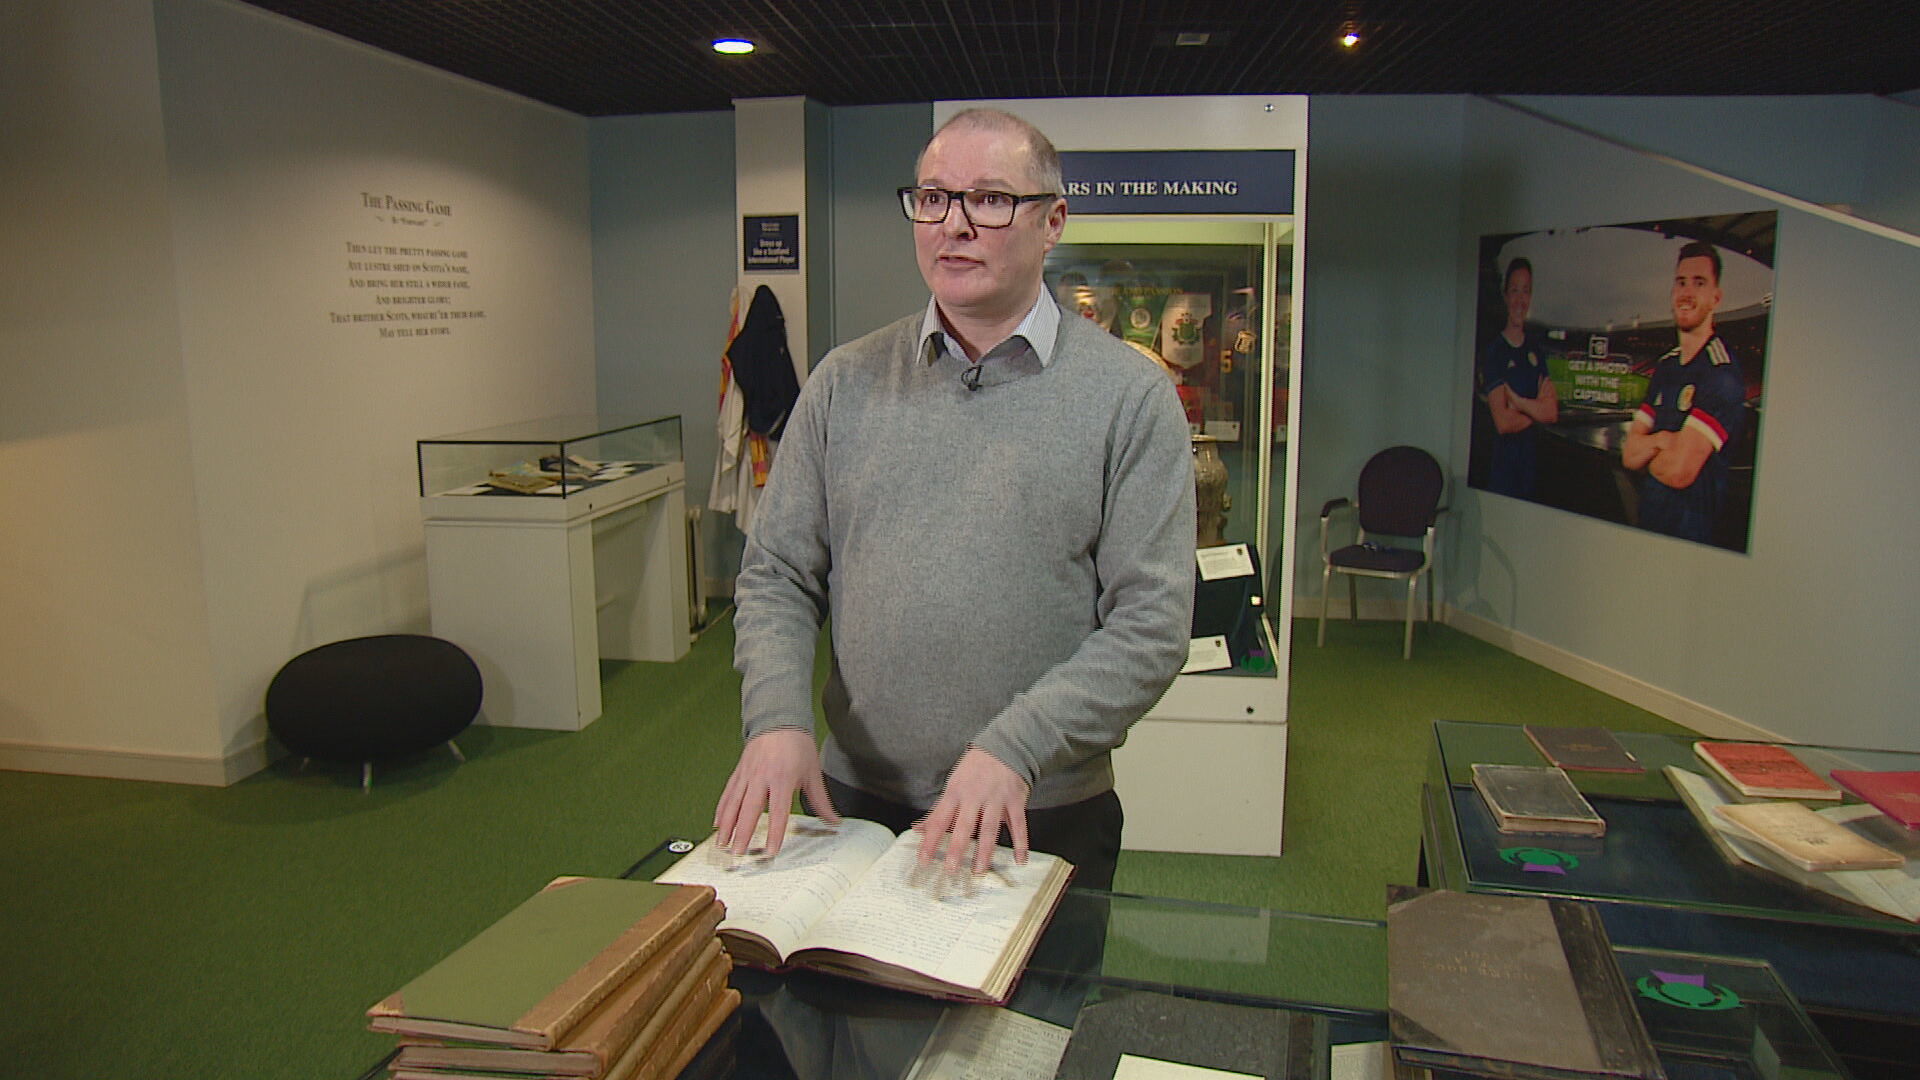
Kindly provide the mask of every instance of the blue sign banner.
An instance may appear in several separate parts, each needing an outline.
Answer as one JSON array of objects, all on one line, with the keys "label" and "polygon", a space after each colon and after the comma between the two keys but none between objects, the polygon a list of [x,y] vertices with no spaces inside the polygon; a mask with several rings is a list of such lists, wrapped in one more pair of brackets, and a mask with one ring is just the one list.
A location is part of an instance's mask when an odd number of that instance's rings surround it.
[{"label": "blue sign banner", "polygon": [[798,270],[800,253],[799,218],[797,214],[762,216],[743,216],[743,268],[747,271],[769,271]]},{"label": "blue sign banner", "polygon": [[1164,151],[1068,151],[1061,154],[1069,210],[1075,214],[1291,214],[1294,209],[1295,150],[1168,150]]}]

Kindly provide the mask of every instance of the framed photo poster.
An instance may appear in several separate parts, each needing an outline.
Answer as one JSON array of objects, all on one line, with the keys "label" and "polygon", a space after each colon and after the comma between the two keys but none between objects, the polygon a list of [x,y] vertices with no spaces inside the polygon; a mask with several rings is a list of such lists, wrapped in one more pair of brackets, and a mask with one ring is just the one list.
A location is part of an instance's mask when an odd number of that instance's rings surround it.
[{"label": "framed photo poster", "polygon": [[1474,488],[1743,553],[1748,551],[1758,435],[1763,408],[1777,212],[1768,211],[1483,236],[1480,241],[1472,384],[1473,431],[1468,480]]}]

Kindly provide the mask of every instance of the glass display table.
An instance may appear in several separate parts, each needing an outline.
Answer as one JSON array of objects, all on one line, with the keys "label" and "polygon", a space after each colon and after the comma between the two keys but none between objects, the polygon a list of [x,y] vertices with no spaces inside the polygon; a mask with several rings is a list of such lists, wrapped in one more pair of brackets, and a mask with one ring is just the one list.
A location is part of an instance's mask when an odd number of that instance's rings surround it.
[{"label": "glass display table", "polygon": [[[1664,947],[1767,960],[1859,1075],[1914,1076],[1920,1053],[1920,926],[1855,906],[1723,859],[1683,804],[1661,769],[1669,764],[1705,774],[1708,770],[1692,751],[1693,737],[1616,731],[1619,743],[1647,769],[1638,775],[1567,771],[1608,826],[1604,838],[1501,834],[1471,781],[1473,763],[1543,765],[1547,763],[1519,726],[1436,720],[1423,792],[1422,883],[1446,889],[1597,900],[1614,945]],[[1795,754],[1822,774],[1833,769],[1920,769],[1920,754],[1796,745]]]},{"label": "glass display table", "polygon": [[[1142,991],[1282,1013],[1289,1080],[1327,1080],[1341,1047],[1387,1040],[1387,934],[1384,922],[1070,888],[1056,911],[1007,1007],[1070,1030],[1096,1007]],[[736,967],[730,983],[743,994],[742,1006],[686,1069],[680,1080],[889,1080],[911,1076],[942,1022],[956,1011],[980,1009],[808,972],[777,974]],[[1637,992],[1634,1002],[1671,1077],[1793,1077],[1797,1080],[1845,1080],[1831,1049],[1768,964],[1657,949],[1615,947],[1616,960]],[[691,844],[666,840],[621,876],[649,880],[668,868]],[[384,1080],[386,1059],[364,1071],[357,1080]]]}]

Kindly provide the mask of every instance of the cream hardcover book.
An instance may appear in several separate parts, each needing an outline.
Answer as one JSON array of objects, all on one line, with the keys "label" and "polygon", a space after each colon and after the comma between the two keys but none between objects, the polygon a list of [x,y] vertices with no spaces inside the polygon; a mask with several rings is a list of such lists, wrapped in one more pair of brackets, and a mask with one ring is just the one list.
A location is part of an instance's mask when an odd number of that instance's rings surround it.
[{"label": "cream hardcover book", "polygon": [[1820,816],[1908,856],[1899,869],[1807,871],[1754,840],[1713,809],[1733,802],[1725,792],[1705,776],[1669,765],[1664,770],[1689,810],[1725,859],[1757,866],[1801,885],[1909,921],[1920,922],[1920,837],[1902,841],[1887,835],[1889,828],[1874,829],[1883,816],[1871,807],[1860,803],[1817,811]]},{"label": "cream hardcover book", "polygon": [[661,883],[711,885],[728,910],[718,933],[736,962],[771,968],[806,967],[939,997],[1004,1004],[1071,876],[1072,866],[1055,856],[1033,851],[1024,866],[1016,865],[1011,849],[996,848],[989,872],[950,881],[936,870],[917,871],[919,834],[909,831],[897,837],[880,824],[850,818],[836,826],[795,814],[778,856],[763,856],[764,821],[750,855],[732,856],[708,838],[655,880]]},{"label": "cream hardcover book", "polygon": [[1817,871],[1887,869],[1900,867],[1905,860],[1899,854],[1871,842],[1796,802],[1732,804],[1715,807],[1713,812],[1735,825],[1735,829],[1806,870]]}]

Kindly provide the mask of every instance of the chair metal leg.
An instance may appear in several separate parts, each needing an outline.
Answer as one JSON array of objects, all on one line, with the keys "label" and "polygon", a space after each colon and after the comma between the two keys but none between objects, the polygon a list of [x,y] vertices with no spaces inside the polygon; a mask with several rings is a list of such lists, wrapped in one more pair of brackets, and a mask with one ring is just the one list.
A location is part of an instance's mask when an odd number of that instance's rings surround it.
[{"label": "chair metal leg", "polygon": [[1327,607],[1330,602],[1330,587],[1331,569],[1330,565],[1323,569],[1322,594],[1322,604],[1320,612],[1317,643],[1318,647],[1324,647],[1327,612]]},{"label": "chair metal leg", "polygon": [[446,744],[458,762],[464,763],[467,761],[464,755],[453,740],[449,739]]},{"label": "chair metal leg", "polygon": [[1416,574],[1408,579],[1408,591],[1406,599],[1404,640],[1403,647],[1403,659],[1410,659],[1413,634],[1414,619],[1417,608],[1417,590],[1419,578]]},{"label": "chair metal leg", "polygon": [[362,787],[363,793],[370,792],[372,776],[372,770],[371,761],[363,762],[362,775]]},{"label": "chair metal leg", "polygon": [[312,761],[311,757],[303,756],[295,768],[296,775],[303,773]]},{"label": "chair metal leg", "polygon": [[1352,622],[1358,622],[1357,603],[1357,577],[1348,574],[1347,579],[1349,587],[1349,617]]}]

